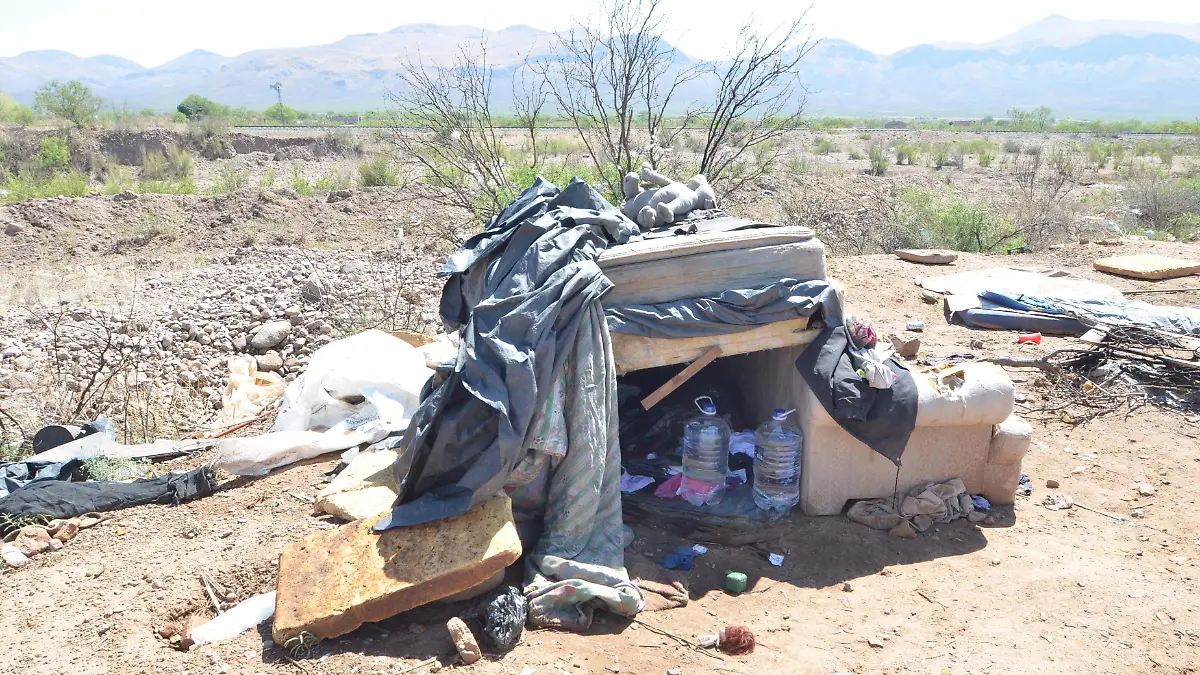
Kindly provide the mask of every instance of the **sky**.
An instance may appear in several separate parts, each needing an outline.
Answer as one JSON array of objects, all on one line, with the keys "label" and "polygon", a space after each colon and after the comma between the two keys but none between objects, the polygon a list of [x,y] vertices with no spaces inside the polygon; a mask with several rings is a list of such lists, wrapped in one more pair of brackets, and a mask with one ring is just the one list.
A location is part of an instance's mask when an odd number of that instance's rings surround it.
[{"label": "sky", "polygon": [[[293,0],[286,3],[245,0],[202,0],[192,3],[139,0],[0,0],[0,58],[31,50],[60,49],[82,56],[113,54],[153,67],[197,48],[231,56],[255,49],[306,46],[333,42],[349,34],[386,31],[408,23],[468,25],[497,30],[519,23],[546,30],[566,29],[593,5],[587,0],[571,2],[531,2],[527,0],[455,0],[436,2],[413,0],[355,0],[346,12],[337,12],[338,2]],[[1115,19],[1200,24],[1200,0],[1007,0],[1001,4],[954,0],[815,0],[806,18],[816,37],[842,38],[882,55],[929,42],[987,43],[1054,13],[1078,20]],[[690,56],[705,59],[721,58],[733,43],[738,27],[751,19],[765,27],[783,25],[797,16],[805,0],[663,0],[672,23],[666,37]]]}]

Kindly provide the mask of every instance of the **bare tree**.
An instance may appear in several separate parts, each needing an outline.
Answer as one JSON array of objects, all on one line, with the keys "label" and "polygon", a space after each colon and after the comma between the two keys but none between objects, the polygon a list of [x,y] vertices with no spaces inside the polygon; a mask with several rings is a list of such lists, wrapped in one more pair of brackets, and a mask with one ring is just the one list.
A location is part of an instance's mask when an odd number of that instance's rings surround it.
[{"label": "bare tree", "polygon": [[435,203],[470,210],[479,220],[489,220],[501,210],[512,189],[506,175],[503,149],[492,120],[491,107],[492,68],[487,59],[487,44],[482,39],[479,45],[462,44],[453,64],[427,66],[419,58],[406,60],[401,67],[402,87],[398,92],[388,92],[391,139],[403,162],[414,164],[424,178],[416,185],[425,188],[424,195]]},{"label": "bare tree", "polygon": [[1037,247],[1056,239],[1061,239],[1070,234],[1069,198],[1082,179],[1085,163],[1077,150],[1064,148],[1054,148],[1047,151],[1028,152],[1013,159],[1013,173],[1017,186],[1017,197],[1015,205],[1012,231],[989,246],[980,246],[983,251],[995,250],[1003,242],[1023,239],[1027,245]]},{"label": "bare tree", "polygon": [[674,62],[675,50],[661,38],[665,18],[659,10],[663,0],[616,0],[603,6],[599,20],[586,25],[579,25],[559,38],[560,58],[543,62],[542,69],[559,112],[570,120],[587,148],[596,170],[613,197],[620,197],[622,175],[637,170],[644,161],[655,163],[661,158],[662,148],[696,116],[696,111],[684,112],[682,125],[666,128],[667,114],[680,87],[703,74],[699,67],[681,67]]},{"label": "bare tree", "polygon": [[513,105],[518,124],[528,133],[531,147],[531,166],[537,168],[539,164],[537,137],[537,127],[541,120],[542,111],[548,101],[547,83],[543,68],[539,68],[530,62],[528,54],[524,61],[514,74],[512,85]]},{"label": "bare tree", "polygon": [[718,73],[719,87],[714,105],[708,116],[708,126],[699,169],[721,194],[727,195],[770,172],[782,153],[779,142],[786,133],[800,127],[806,104],[807,93],[798,79],[800,61],[820,42],[811,40],[811,28],[804,23],[806,12],[782,29],[764,35],[757,33],[752,23],[742,26],[731,58]]}]

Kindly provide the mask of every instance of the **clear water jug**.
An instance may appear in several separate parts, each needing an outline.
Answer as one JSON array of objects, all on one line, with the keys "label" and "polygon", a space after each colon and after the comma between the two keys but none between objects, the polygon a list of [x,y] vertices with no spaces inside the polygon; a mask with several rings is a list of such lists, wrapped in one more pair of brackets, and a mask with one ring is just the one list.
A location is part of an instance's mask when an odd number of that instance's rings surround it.
[{"label": "clear water jug", "polygon": [[683,476],[679,494],[692,505],[714,505],[720,502],[725,493],[728,468],[728,451],[731,433],[728,423],[717,415],[715,404],[709,397],[701,397],[695,400],[703,415],[688,422],[684,430],[683,455]]},{"label": "clear water jug", "polygon": [[755,447],[753,497],[759,509],[781,513],[786,512],[798,503],[802,434],[798,427],[788,422],[787,418],[791,411],[776,408],[772,419],[757,428],[755,434]]}]

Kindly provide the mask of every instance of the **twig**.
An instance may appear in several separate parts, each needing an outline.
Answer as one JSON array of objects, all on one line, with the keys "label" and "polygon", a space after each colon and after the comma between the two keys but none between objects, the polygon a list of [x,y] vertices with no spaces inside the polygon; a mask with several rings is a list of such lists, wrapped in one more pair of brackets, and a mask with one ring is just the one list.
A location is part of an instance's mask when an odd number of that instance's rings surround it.
[{"label": "twig", "polygon": [[304,666],[296,660],[289,656],[285,654],[284,658],[301,671],[307,675],[311,672]]},{"label": "twig", "polygon": [[925,599],[929,602],[940,606],[944,608],[948,608],[945,604],[939,601],[932,598],[922,590],[917,590],[918,595]]},{"label": "twig", "polygon": [[1123,291],[1123,295],[1139,295],[1146,294],[1169,293],[1200,292],[1200,287],[1179,287],[1181,288],[1159,289],[1138,290],[1128,291]]},{"label": "twig", "polygon": [[704,649],[698,645],[680,636],[666,630],[645,622],[635,617],[632,621],[662,635],[674,639],[683,644],[712,658],[720,660],[725,660],[720,656]]},{"label": "twig", "polygon": [[406,673],[426,667],[431,666],[440,660],[436,657],[431,657],[416,664],[397,671],[397,675],[402,675]]},{"label": "twig", "polygon": [[218,615],[223,613],[220,603],[217,598],[216,594],[206,574],[201,573],[200,577],[203,586]]},{"label": "twig", "polygon": [[1126,521],[1126,518],[1105,512],[1082,504],[1075,501],[1074,506],[1078,507],[1091,512],[1099,514],[1118,521]]},{"label": "twig", "polygon": [[221,438],[246,427],[253,423],[279,413],[280,408],[276,407],[269,410],[255,417],[240,423],[231,426],[217,434],[209,438],[216,439]]}]

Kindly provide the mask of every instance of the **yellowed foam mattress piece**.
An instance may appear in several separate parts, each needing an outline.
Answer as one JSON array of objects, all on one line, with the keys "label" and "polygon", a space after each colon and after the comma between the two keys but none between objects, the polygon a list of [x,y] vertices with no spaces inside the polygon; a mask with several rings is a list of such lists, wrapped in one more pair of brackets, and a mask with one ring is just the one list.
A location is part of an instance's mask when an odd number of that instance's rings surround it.
[{"label": "yellowed foam mattress piece", "polygon": [[1136,254],[1138,255],[1116,256],[1095,261],[1092,266],[1097,270],[1117,275],[1141,279],[1158,280],[1182,277],[1200,273],[1200,262],[1151,254]]}]

